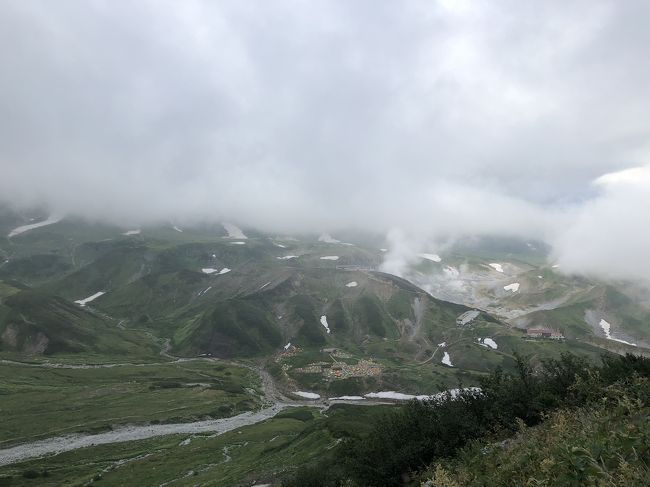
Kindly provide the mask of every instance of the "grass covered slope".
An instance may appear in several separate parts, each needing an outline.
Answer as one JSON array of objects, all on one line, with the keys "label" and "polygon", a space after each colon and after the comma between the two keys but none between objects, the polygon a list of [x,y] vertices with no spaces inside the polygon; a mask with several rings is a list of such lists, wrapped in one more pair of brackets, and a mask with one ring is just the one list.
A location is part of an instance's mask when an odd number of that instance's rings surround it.
[{"label": "grass covered slope", "polygon": [[52,367],[13,363],[0,366],[0,393],[3,420],[0,424],[0,448],[44,438],[75,432],[96,432],[108,430],[115,426],[126,424],[140,424],[150,422],[183,422],[194,421],[208,417],[217,418],[231,415],[254,408],[259,404],[259,379],[255,373],[246,368],[203,361],[177,363],[140,365],[123,364],[115,366],[74,366]]},{"label": "grass covered slope", "polygon": [[604,485],[626,487],[641,487],[650,485],[650,403],[650,385],[647,379],[633,378],[629,383],[612,385],[604,390],[604,397],[591,406],[575,409],[567,409],[552,413],[540,426],[529,428],[523,426],[519,433],[506,441],[495,443],[478,442],[461,451],[454,461],[435,465],[431,470],[430,478],[422,484],[428,487],[492,487],[528,485],[552,485],[572,487]]},{"label": "grass covered slope", "polygon": [[123,330],[116,326],[115,322],[70,302],[58,296],[48,294],[43,292],[26,289],[2,298],[0,312],[0,350],[40,355],[71,354],[78,353],[119,356],[140,355],[155,355],[155,349],[141,334]]}]

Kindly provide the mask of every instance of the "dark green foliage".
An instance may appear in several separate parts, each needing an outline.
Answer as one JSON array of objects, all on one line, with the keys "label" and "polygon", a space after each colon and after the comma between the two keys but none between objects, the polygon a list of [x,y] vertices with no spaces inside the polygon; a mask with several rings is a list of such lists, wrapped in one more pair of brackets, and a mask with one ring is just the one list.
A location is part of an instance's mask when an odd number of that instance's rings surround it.
[{"label": "dark green foliage", "polygon": [[254,355],[280,346],[282,338],[267,311],[254,301],[246,299],[233,299],[216,305],[213,310],[202,318],[198,328],[191,336],[189,346],[195,350],[202,352],[209,352],[218,356],[228,357],[234,355]]},{"label": "dark green foliage", "polygon": [[391,325],[391,321],[382,308],[381,302],[374,296],[364,295],[356,302],[353,310],[353,314],[356,321],[361,324],[362,329],[367,329],[369,333],[381,337],[387,336],[387,325]]},{"label": "dark green foliage", "polygon": [[325,344],[325,339],[323,335],[325,331],[323,326],[320,323],[320,318],[317,313],[314,306],[309,297],[303,295],[299,295],[291,298],[290,303],[294,308],[294,313],[297,319],[302,321],[298,335],[303,342],[307,345],[318,346]]},{"label": "dark green foliage", "polygon": [[[10,333],[3,333],[3,348],[37,354],[51,354],[89,351],[116,353],[125,353],[138,350],[141,346],[135,340],[134,336],[115,327],[113,323],[101,316],[59,297],[40,291],[24,290],[5,298],[2,307],[4,311],[0,313],[0,330],[8,330]],[[150,353],[150,351],[143,348],[139,352]]]},{"label": "dark green foliage", "polygon": [[334,333],[346,332],[350,327],[346,315],[346,311],[341,300],[337,298],[327,311],[328,323],[331,329]]},{"label": "dark green foliage", "polygon": [[[474,440],[515,432],[523,423],[529,426],[539,424],[550,411],[568,407],[581,406],[599,398],[604,390],[612,384],[633,376],[650,377],[650,359],[629,355],[622,357],[604,357],[602,367],[591,366],[583,359],[566,353],[560,359],[544,361],[540,369],[534,371],[527,360],[517,357],[517,368],[515,374],[506,374],[499,370],[484,379],[481,384],[481,393],[466,391],[453,398],[423,402],[413,401],[401,410],[376,421],[372,430],[367,436],[344,442],[337,456],[345,460],[342,466],[332,467],[331,461],[324,460],[297,473],[294,478],[286,482],[285,486],[306,485],[340,485],[345,481],[353,481],[352,485],[375,486],[400,486],[409,475],[438,460],[454,456],[458,450]],[[322,481],[318,483],[318,471],[322,474]],[[336,471],[340,477],[332,478]]]},{"label": "dark green foliage", "polygon": [[312,413],[309,409],[297,408],[278,413],[275,418],[278,419],[284,418],[295,419],[303,422],[310,421],[315,418]]},{"label": "dark green foliage", "polygon": [[28,257],[12,260],[0,268],[0,276],[3,277],[19,279],[30,284],[42,282],[50,278],[64,274],[72,270],[72,266],[64,257],[54,254],[45,254],[41,255],[32,255]]}]

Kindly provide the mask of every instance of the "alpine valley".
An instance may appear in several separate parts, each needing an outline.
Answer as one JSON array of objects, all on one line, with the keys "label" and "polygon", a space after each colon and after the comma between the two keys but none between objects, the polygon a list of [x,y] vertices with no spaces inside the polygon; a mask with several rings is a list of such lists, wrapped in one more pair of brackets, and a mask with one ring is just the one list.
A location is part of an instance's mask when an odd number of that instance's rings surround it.
[{"label": "alpine valley", "polygon": [[[343,231],[333,235],[273,235],[227,223],[183,225],[174,222],[128,229],[36,212],[18,213],[5,207],[0,213],[0,408],[0,484],[5,485],[118,485],[229,486],[274,485],[335,450],[344,438],[364,437],[379,417],[404,407],[409,399],[430,400],[471,390],[496,369],[514,373],[525,356],[533,368],[569,351],[597,365],[603,353],[647,355],[650,351],[650,291],[639,283],[604,281],[564,273],[552,260],[550,248],[542,242],[502,238],[461,239],[414,255],[401,256],[382,236]],[[399,271],[386,262],[401,258]]]}]

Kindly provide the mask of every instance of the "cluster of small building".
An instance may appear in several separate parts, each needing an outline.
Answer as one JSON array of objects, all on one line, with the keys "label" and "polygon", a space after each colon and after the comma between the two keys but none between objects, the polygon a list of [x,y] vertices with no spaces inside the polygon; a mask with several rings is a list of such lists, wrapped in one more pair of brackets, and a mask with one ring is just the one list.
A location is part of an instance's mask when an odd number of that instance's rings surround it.
[{"label": "cluster of small building", "polygon": [[324,362],[315,362],[303,367],[292,369],[292,372],[305,374],[310,373],[315,373],[322,374],[324,378],[329,380],[342,379],[354,377],[366,377],[379,375],[381,372],[381,366],[373,361],[363,359],[354,364],[349,364],[344,362],[336,361],[334,363]]},{"label": "cluster of small building", "polygon": [[342,362],[337,362],[333,364],[329,368],[324,370],[324,376],[328,379],[343,379],[353,377],[366,377],[379,375],[381,373],[381,369],[380,365],[371,360],[366,360],[364,359],[353,365]]}]

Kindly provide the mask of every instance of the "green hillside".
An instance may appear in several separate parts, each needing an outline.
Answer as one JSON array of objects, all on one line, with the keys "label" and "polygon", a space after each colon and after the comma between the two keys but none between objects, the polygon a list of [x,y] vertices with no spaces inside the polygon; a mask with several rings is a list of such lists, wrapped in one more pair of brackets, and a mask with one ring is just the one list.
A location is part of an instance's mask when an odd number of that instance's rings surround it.
[{"label": "green hillside", "polygon": [[122,330],[112,321],[57,296],[47,294],[40,291],[22,290],[3,298],[0,305],[0,350],[40,355],[71,354],[78,353],[120,356],[137,355],[152,355],[155,351],[139,334]]}]

